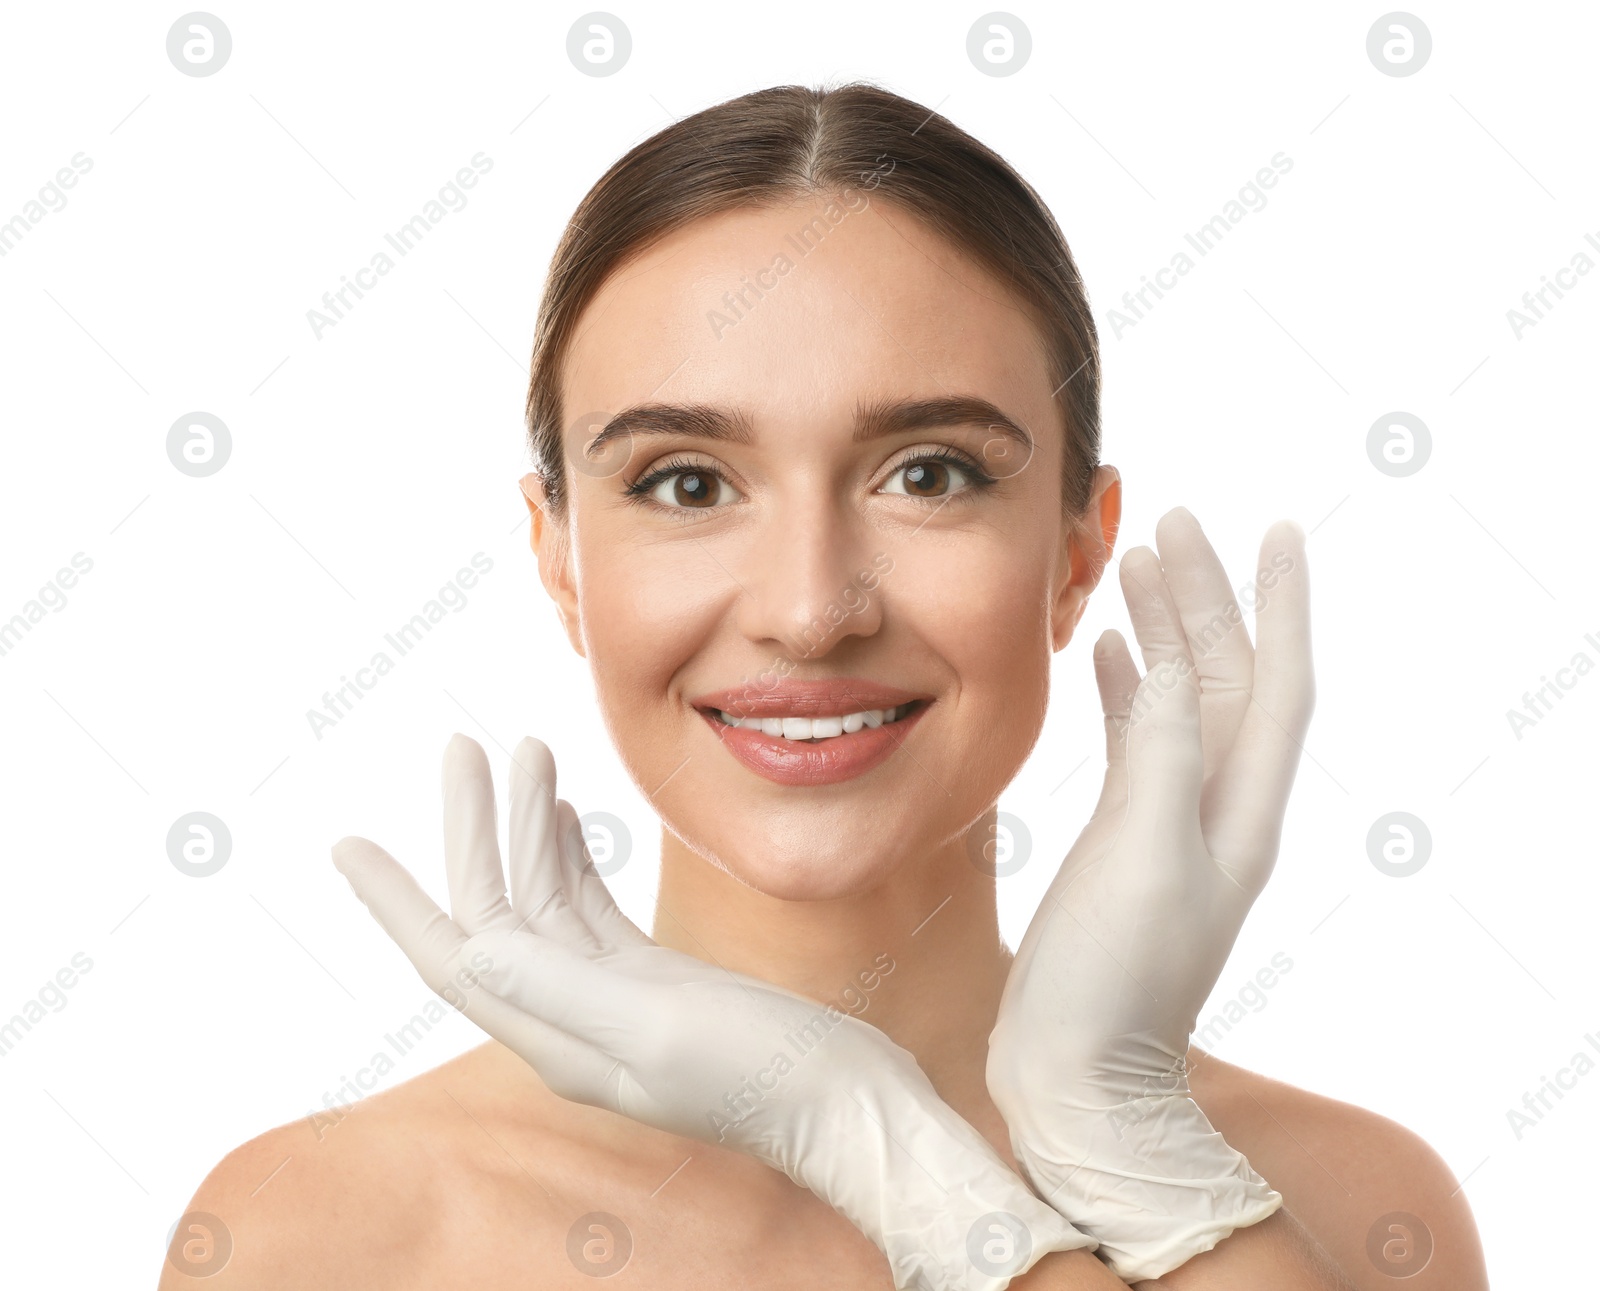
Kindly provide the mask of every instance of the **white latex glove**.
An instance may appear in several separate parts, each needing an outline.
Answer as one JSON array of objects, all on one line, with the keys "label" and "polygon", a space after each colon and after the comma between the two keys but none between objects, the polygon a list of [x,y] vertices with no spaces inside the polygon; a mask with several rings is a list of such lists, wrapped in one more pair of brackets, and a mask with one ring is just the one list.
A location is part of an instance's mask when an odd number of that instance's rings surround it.
[{"label": "white latex glove", "polygon": [[1039,1199],[978,1133],[941,1100],[914,1059],[876,1028],[829,1005],[657,945],[619,912],[585,854],[576,813],[555,795],[555,767],[546,745],[524,738],[511,759],[509,841],[511,896],[507,899],[496,835],[493,785],[482,747],[457,734],[444,757],[445,847],[453,919],[447,918],[400,864],[368,840],[347,837],[334,847],[335,864],[430,986],[530,1064],[558,1096],[610,1110],[668,1132],[741,1150],[776,1168],[829,1203],[885,1251],[898,1287],[943,1291],[997,1291],[1048,1252],[1095,1244]]},{"label": "white latex glove", "polygon": [[1272,526],[1263,542],[1260,570],[1276,584],[1257,596],[1257,647],[1253,649],[1221,564],[1191,514],[1179,508],[1156,527],[1160,556],[1142,547],[1122,559],[1122,586],[1148,671],[1142,682],[1120,634],[1110,630],[1097,642],[1094,659],[1106,717],[1108,768],[1097,811],[1061,866],[1017,952],[990,1040],[987,1087],[1010,1128],[1014,1153],[1039,1194],[1100,1240],[1099,1256],[1126,1282],[1159,1277],[1279,1208],[1282,1199],[1216,1131],[1190,1097],[1185,1059],[1195,1022],[1276,859],[1286,804],[1314,702],[1304,535],[1288,521]]}]

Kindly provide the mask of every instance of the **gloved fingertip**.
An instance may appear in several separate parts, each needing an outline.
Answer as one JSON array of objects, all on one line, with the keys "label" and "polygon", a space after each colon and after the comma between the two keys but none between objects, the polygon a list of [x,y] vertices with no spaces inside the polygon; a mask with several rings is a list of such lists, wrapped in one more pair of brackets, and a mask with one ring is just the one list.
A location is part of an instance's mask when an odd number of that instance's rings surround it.
[{"label": "gloved fingertip", "polygon": [[365,841],[357,836],[345,836],[334,843],[331,850],[334,867],[348,878],[351,870],[357,862]]}]

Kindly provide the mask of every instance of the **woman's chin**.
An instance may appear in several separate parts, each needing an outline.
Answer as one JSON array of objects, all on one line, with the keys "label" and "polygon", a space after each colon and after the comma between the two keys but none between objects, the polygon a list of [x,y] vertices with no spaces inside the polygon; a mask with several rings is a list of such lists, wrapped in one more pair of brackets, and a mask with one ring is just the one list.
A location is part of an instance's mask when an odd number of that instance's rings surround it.
[{"label": "woman's chin", "polygon": [[845,899],[877,888],[887,881],[905,859],[858,844],[829,853],[810,846],[792,851],[771,848],[756,858],[741,850],[741,854],[716,856],[716,863],[739,882],[776,900],[813,902]]}]

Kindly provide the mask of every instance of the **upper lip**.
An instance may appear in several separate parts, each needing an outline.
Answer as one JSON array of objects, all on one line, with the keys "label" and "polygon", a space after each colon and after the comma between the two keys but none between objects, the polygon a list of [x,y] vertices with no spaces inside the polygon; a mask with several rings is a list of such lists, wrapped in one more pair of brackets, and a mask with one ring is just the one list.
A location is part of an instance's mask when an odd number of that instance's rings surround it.
[{"label": "upper lip", "polygon": [[716,709],[740,717],[826,717],[895,707],[931,696],[863,678],[832,678],[808,681],[785,679],[768,688],[753,680],[740,686],[694,696],[690,701],[696,709]]}]

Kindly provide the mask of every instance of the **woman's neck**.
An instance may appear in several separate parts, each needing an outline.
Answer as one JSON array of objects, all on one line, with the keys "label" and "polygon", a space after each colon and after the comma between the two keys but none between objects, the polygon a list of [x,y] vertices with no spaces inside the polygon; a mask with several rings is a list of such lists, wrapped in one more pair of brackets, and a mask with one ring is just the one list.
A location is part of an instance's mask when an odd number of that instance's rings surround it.
[{"label": "woman's neck", "polygon": [[1004,1126],[988,1098],[983,1076],[988,1042],[1011,957],[998,933],[993,880],[971,865],[963,842],[907,865],[873,891],[822,901],[786,901],[751,889],[686,847],[676,836],[663,829],[661,871],[653,933],[656,942],[710,963],[754,976],[839,1008],[877,1027],[914,1055],[940,1095],[1010,1159]]}]

